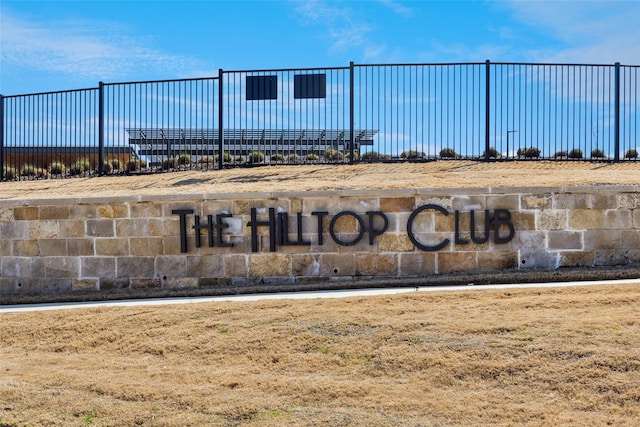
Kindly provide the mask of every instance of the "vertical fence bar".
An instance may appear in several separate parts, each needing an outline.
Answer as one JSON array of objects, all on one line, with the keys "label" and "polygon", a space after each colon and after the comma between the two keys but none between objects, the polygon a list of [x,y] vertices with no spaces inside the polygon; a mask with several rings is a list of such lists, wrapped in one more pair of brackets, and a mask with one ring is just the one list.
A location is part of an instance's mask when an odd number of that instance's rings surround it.
[{"label": "vertical fence bar", "polygon": [[354,124],[354,63],[352,60],[350,63],[350,87],[349,94],[350,92],[349,109],[349,122],[350,132],[350,157],[349,164],[354,164],[354,150],[355,138],[354,131],[355,133]]},{"label": "vertical fence bar", "polygon": [[486,60],[485,67],[486,74],[485,79],[485,153],[484,160],[489,162],[490,142],[490,122],[491,118],[490,109],[490,92],[491,88],[490,77],[490,60]]},{"label": "vertical fence bar", "polygon": [[224,116],[223,112],[224,100],[223,77],[223,70],[219,68],[218,79],[218,168],[221,170],[223,166],[224,157],[223,154],[223,124]]},{"label": "vertical fence bar", "polygon": [[4,181],[4,96],[0,94],[0,181]]},{"label": "vertical fence bar", "polygon": [[104,167],[104,83],[99,81],[98,104],[98,171],[99,175],[103,175]]},{"label": "vertical fence bar", "polygon": [[620,63],[616,61],[615,66],[615,71],[614,94],[614,137],[614,162],[619,162],[620,158]]}]

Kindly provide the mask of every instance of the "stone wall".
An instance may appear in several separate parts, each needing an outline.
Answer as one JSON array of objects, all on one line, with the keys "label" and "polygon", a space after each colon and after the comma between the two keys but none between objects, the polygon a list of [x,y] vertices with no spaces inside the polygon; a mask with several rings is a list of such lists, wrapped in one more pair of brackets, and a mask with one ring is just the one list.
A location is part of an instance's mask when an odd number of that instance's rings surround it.
[{"label": "stone wall", "polygon": [[480,273],[527,269],[555,269],[566,267],[628,265],[640,261],[640,199],[637,186],[602,186],[596,187],[363,191],[246,194],[182,196],[23,201],[0,201],[0,294],[39,293],[84,290],[241,286],[357,278],[421,277],[450,273]]}]

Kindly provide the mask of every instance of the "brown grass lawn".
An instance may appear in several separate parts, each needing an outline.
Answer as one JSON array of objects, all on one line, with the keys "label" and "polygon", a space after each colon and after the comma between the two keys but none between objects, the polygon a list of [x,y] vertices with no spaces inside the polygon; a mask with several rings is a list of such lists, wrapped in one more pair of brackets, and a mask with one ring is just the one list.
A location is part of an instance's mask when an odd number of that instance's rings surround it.
[{"label": "brown grass lawn", "polygon": [[438,425],[636,425],[640,417],[640,286],[626,285],[554,289],[503,290],[476,290],[472,292],[417,293],[363,298],[207,303],[159,307],[97,308],[0,315],[0,426],[45,425],[181,426],[190,425]]}]

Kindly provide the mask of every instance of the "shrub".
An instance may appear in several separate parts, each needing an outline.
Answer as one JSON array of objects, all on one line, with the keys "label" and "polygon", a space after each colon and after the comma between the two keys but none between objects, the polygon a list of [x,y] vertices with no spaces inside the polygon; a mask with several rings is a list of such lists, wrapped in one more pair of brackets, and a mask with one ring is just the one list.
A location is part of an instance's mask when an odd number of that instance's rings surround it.
[{"label": "shrub", "polygon": [[401,154],[401,158],[404,159],[410,160],[421,159],[425,159],[426,157],[425,153],[412,150],[407,150],[409,151],[403,151]]},{"label": "shrub", "polygon": [[[499,158],[501,157],[501,153],[498,152],[494,147],[490,147],[489,150],[489,158]],[[482,158],[485,158],[487,153],[486,150],[485,150],[482,155]]]},{"label": "shrub", "polygon": [[294,164],[300,163],[300,156],[297,154],[293,153],[288,156],[288,162],[291,163],[296,163]]},{"label": "shrub", "polygon": [[306,160],[309,161],[317,161],[319,160],[319,156],[317,154],[313,153],[309,153],[308,155],[307,153]]},{"label": "shrub", "polygon": [[325,157],[329,160],[343,160],[344,156],[344,154],[336,149],[334,148],[330,148],[325,151]]},{"label": "shrub", "polygon": [[214,157],[208,156],[201,156],[197,161],[197,163],[201,164],[210,163],[214,163]]},{"label": "shrub", "polygon": [[382,160],[384,157],[379,153],[375,151],[370,151],[362,154],[361,157],[362,160]]},{"label": "shrub", "polygon": [[189,154],[183,153],[178,156],[176,161],[178,165],[189,165],[191,162],[191,157]]},{"label": "shrub", "polygon": [[276,162],[283,162],[284,160],[284,156],[280,153],[276,153],[272,155],[271,154],[270,160]]},{"label": "shrub", "polygon": [[541,150],[536,147],[530,147],[528,148],[522,148],[518,149],[517,154],[518,157],[531,158],[536,158],[540,157]]},{"label": "shrub", "polygon": [[246,159],[244,157],[240,156],[236,156],[234,160],[237,163],[242,164],[246,162]]},{"label": "shrub", "polygon": [[121,163],[120,159],[116,158],[112,158],[108,160],[107,161],[106,163],[110,164],[113,170],[119,170],[121,167]]},{"label": "shrub", "polygon": [[[223,152],[222,157],[223,163],[229,163],[233,160],[231,155],[227,152]],[[214,158],[214,159],[216,163],[218,162],[220,158],[220,154],[216,154]]]},{"label": "shrub", "polygon": [[49,166],[49,172],[53,175],[62,175],[66,173],[67,169],[65,165],[61,162],[57,161],[52,163]]},{"label": "shrub", "polygon": [[444,148],[440,151],[439,156],[442,158],[459,158],[459,156],[455,151],[454,149],[450,148]]},{"label": "shrub", "polygon": [[139,159],[131,159],[126,162],[125,167],[128,172],[134,172],[140,170],[141,170],[147,167],[147,162],[143,160]]},{"label": "shrub", "polygon": [[[358,161],[360,156],[358,152],[354,151],[354,156],[353,160],[356,161]],[[345,155],[345,159],[347,160],[351,160],[351,156],[350,153],[348,153]]]},{"label": "shrub", "polygon": [[3,169],[2,177],[6,180],[13,180],[17,178],[17,172],[15,168],[13,167],[5,166]]},{"label": "shrub", "polygon": [[577,148],[573,148],[568,154],[568,158],[575,159],[579,159],[583,158],[583,154],[581,149]]},{"label": "shrub", "polygon": [[554,154],[554,158],[567,158],[568,156],[568,152],[566,151],[559,151]]},{"label": "shrub", "polygon": [[162,163],[162,169],[165,170],[174,169],[177,165],[177,159],[172,157],[173,158],[165,158]]},{"label": "shrub", "polygon": [[44,178],[48,176],[48,174],[47,170],[40,168],[37,167],[33,165],[26,164],[21,168],[20,173],[21,176],[30,177]]},{"label": "shrub", "polygon": [[630,159],[636,159],[638,156],[638,151],[635,149],[630,149],[628,150],[627,150],[624,156],[625,158]]},{"label": "shrub", "polygon": [[591,152],[591,158],[604,158],[606,157],[604,151],[600,149],[593,149]]},{"label": "shrub", "polygon": [[259,151],[254,151],[248,155],[248,162],[251,164],[260,163],[264,162],[265,158],[265,154],[263,152]]},{"label": "shrub", "polygon": [[103,167],[102,173],[108,173],[112,172],[113,168],[112,164],[109,162],[104,162]]}]

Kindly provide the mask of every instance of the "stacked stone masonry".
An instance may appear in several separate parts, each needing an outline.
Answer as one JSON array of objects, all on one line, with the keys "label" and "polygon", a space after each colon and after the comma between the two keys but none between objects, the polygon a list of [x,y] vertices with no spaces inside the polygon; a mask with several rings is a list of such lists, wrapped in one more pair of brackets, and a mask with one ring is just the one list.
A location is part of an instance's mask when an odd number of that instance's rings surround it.
[{"label": "stacked stone masonry", "polygon": [[[603,186],[595,187],[542,188],[316,192],[147,197],[0,202],[0,294],[161,287],[186,287],[271,284],[333,279],[407,277],[423,277],[437,274],[498,272],[506,270],[625,265],[640,262],[640,197],[636,186]],[[411,235],[429,248],[449,239],[444,247],[434,251],[417,248],[406,229],[414,211],[425,204],[440,207],[422,211],[412,219]],[[508,226],[494,222],[494,210],[508,211],[514,232],[509,242],[496,242],[509,233]],[[269,210],[279,222],[286,213],[288,224],[287,233],[274,239]],[[205,225],[212,220],[225,225],[214,231],[202,227],[200,247],[196,247],[195,216]],[[255,227],[256,243],[252,243],[251,211],[262,225]],[[485,212],[490,212],[490,239],[485,239]],[[181,236],[181,219],[185,219],[185,236]],[[183,218],[175,212],[187,210]],[[471,220],[476,228],[471,237]]]}]

